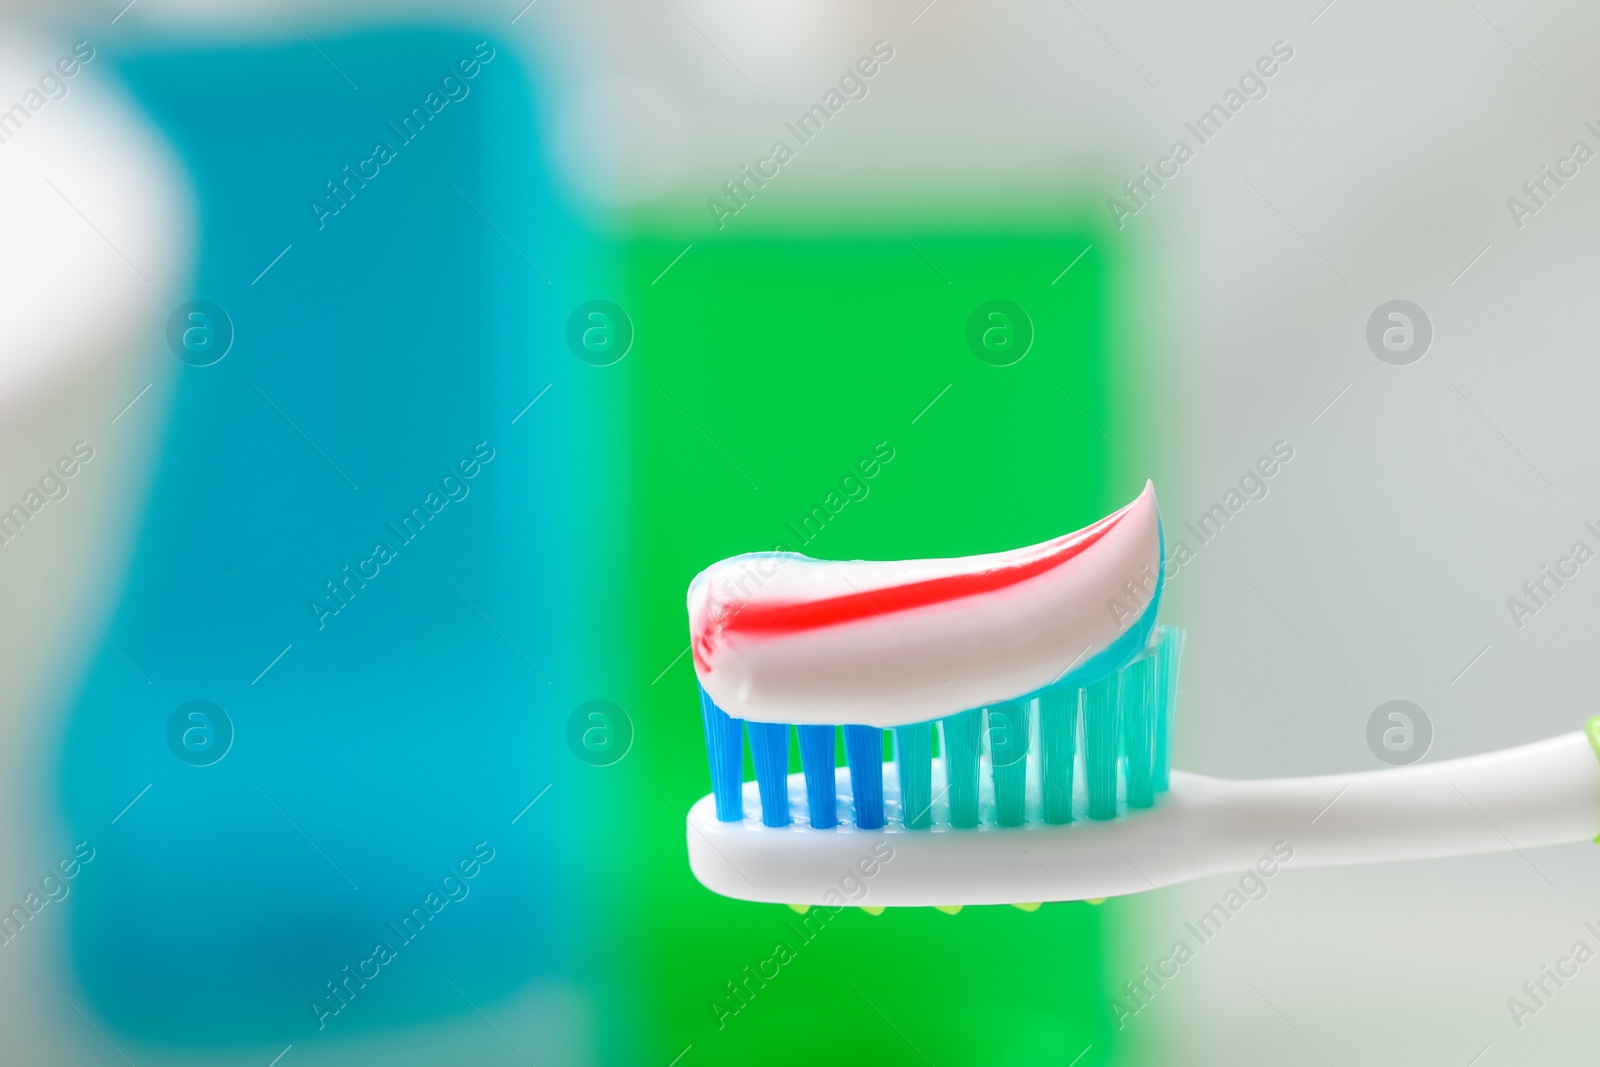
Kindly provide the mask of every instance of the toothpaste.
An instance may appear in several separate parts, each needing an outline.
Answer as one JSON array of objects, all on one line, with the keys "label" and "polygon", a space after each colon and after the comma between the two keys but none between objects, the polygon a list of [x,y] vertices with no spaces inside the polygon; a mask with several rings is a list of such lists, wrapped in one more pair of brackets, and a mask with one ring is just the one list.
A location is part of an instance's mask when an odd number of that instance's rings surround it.
[{"label": "toothpaste", "polygon": [[719,707],[736,718],[776,723],[894,726],[910,724],[1029,695],[1057,683],[1085,686],[1114,673],[1144,649],[1150,639],[1162,590],[1162,533],[1153,485],[1147,483],[1139,498],[1085,529],[1033,546],[997,553],[948,559],[826,562],[792,553],[759,553],[733,557],[706,568],[689,585],[688,603],[693,661],[700,683]]}]

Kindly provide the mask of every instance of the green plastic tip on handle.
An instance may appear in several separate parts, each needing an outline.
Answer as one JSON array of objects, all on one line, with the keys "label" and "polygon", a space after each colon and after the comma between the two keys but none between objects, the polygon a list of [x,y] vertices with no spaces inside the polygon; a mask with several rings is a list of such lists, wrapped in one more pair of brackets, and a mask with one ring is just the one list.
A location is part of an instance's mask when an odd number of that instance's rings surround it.
[{"label": "green plastic tip on handle", "polygon": [[[1600,757],[1600,716],[1596,716],[1587,721],[1584,731],[1598,759]],[[1596,844],[1600,844],[1600,835],[1595,838]]]}]

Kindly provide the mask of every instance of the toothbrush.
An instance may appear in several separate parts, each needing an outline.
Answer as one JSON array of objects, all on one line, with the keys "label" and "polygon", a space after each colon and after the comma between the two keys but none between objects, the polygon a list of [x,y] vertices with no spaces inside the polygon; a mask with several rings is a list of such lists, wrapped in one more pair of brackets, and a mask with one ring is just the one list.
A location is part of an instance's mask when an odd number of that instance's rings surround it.
[{"label": "toothbrush", "polygon": [[[1157,623],[1163,542],[1153,485],[1132,503],[1085,529],[1026,549],[949,560],[824,562],[782,552],[733,557],[703,571],[689,587],[690,632],[714,788],[688,812],[690,869],[704,886],[726,897],[794,905],[959,906],[1107,898],[1257,865],[1268,853],[1297,868],[1493,852],[1590,839],[1600,823],[1600,717],[1582,731],[1500,752],[1382,771],[1292,779],[1226,780],[1170,770],[1172,727],[1185,634]],[[802,771],[789,775],[790,725],[795,725]],[[757,781],[740,781],[746,734]],[[847,767],[835,768],[836,725],[842,728]],[[884,732],[892,732],[895,759],[883,760]],[[862,886],[860,898],[841,896],[841,885]]]}]

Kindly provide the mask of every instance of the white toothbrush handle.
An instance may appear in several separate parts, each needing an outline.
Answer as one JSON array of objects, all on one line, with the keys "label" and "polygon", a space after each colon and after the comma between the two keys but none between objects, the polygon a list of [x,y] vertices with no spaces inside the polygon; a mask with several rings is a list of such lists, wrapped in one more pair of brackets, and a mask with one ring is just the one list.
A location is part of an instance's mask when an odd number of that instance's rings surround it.
[{"label": "white toothbrush handle", "polygon": [[1529,745],[1430,764],[1347,775],[1231,782],[1212,798],[1235,846],[1273,834],[1293,844],[1295,866],[1325,866],[1482,853],[1593,839],[1600,828],[1600,763],[1584,732],[1574,732]]}]

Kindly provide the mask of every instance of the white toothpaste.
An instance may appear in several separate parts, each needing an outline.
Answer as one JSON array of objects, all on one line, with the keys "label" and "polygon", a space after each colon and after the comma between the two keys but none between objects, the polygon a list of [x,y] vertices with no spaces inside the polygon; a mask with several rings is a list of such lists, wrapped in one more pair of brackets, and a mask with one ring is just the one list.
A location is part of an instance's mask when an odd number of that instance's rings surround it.
[{"label": "white toothpaste", "polygon": [[1083,529],[1034,546],[991,554],[933,560],[829,562],[790,553],[749,554],[718,562],[696,576],[687,592],[692,653],[699,682],[719,707],[737,719],[799,724],[907,725],[1024,696],[1059,682],[1085,686],[1119,669],[1144,648],[1155,620],[1161,589],[1161,529],[1153,485],[1148,483],[1140,495],[1121,510]]}]

